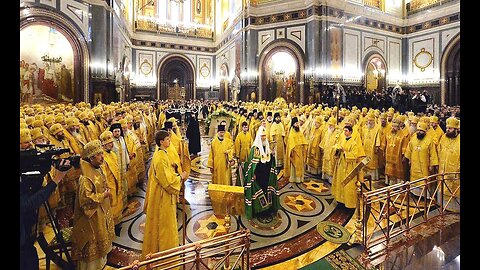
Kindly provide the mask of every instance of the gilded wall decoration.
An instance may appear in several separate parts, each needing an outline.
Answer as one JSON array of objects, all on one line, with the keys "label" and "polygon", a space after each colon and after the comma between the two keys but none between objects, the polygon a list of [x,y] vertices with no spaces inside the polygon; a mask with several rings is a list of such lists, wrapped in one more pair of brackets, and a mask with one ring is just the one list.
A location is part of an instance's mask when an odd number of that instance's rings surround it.
[{"label": "gilded wall decoration", "polygon": [[424,48],[422,48],[415,56],[413,60],[414,63],[416,67],[418,67],[422,72],[426,71],[424,70],[431,65],[433,61],[433,57],[432,53],[431,53]]},{"label": "gilded wall decoration", "polygon": [[140,65],[140,71],[144,76],[148,76],[151,73],[152,69],[153,68],[151,63],[146,59],[144,59],[142,63]]},{"label": "gilded wall decoration", "polygon": [[210,74],[210,69],[205,62],[202,67],[200,69],[200,75],[204,78],[206,79]]}]

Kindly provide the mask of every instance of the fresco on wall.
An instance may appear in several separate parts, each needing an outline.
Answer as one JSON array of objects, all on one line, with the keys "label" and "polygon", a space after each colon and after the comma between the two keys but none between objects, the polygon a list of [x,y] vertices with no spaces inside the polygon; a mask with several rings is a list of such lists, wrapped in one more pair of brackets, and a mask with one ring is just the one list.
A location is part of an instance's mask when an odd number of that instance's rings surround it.
[{"label": "fresco on wall", "polygon": [[72,47],[70,43],[62,33],[58,32],[55,28],[43,25],[30,25],[20,31],[20,92],[21,102],[25,102],[32,103],[34,99],[37,100],[42,99],[48,101],[73,102],[75,96],[74,89],[74,57]]},{"label": "fresco on wall", "polygon": [[273,101],[277,97],[283,97],[288,102],[297,102],[298,88],[297,79],[298,67],[297,62],[291,54],[284,51],[279,51],[273,54],[272,54],[266,62],[265,69],[266,80],[265,81],[266,96],[262,97],[264,100]]},{"label": "fresco on wall", "polygon": [[331,55],[330,70],[332,70],[334,76],[338,76],[338,73],[341,71],[342,67],[342,44],[341,40],[342,34],[342,30],[339,28],[334,28],[330,29],[330,49]]}]

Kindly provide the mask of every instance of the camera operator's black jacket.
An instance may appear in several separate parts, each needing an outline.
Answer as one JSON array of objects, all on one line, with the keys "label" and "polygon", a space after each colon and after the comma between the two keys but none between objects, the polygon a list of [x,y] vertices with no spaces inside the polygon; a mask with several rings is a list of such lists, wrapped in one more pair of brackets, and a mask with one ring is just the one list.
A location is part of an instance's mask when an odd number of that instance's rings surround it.
[{"label": "camera operator's black jacket", "polygon": [[40,189],[35,193],[30,195],[25,193],[20,193],[20,246],[21,250],[26,249],[34,245],[36,237],[36,232],[35,227],[37,222],[38,216],[38,211],[44,202],[48,200],[49,196],[53,193],[57,185],[54,181],[50,181],[46,186]]}]

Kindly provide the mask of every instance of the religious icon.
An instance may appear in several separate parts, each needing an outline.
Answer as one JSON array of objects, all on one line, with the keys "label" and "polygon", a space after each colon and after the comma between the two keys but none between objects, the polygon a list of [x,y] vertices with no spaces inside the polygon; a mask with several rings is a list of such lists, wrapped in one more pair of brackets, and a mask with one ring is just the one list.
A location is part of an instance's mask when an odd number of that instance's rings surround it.
[{"label": "religious icon", "polygon": [[196,5],[196,10],[197,14],[201,14],[201,0],[197,0]]}]

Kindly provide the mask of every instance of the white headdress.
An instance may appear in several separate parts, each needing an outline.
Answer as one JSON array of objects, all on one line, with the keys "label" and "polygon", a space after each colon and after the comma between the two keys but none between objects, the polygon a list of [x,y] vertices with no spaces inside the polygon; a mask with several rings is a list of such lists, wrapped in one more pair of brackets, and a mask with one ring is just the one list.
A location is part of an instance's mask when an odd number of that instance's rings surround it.
[{"label": "white headdress", "polygon": [[258,130],[256,135],[255,140],[252,146],[254,146],[258,148],[260,152],[261,158],[260,162],[265,163],[269,161],[270,161],[270,155],[271,153],[269,143],[267,138],[266,143],[264,148],[261,137],[262,135],[266,135],[266,129],[264,126],[260,126]]}]

